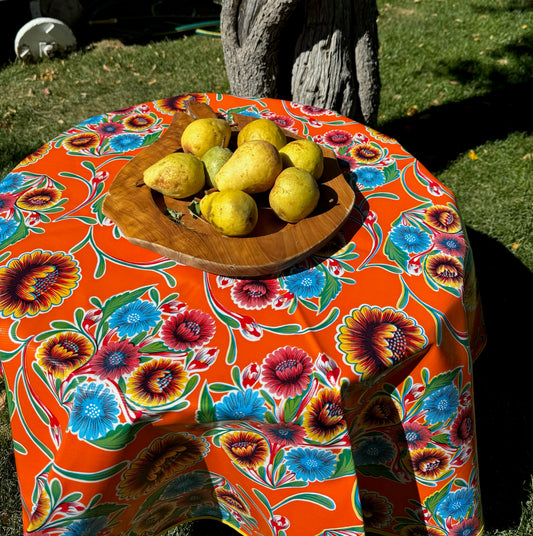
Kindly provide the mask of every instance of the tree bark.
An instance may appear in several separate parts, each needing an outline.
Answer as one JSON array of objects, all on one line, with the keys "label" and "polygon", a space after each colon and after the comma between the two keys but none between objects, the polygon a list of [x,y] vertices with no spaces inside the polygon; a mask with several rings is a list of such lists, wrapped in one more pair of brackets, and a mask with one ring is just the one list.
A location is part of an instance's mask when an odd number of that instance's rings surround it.
[{"label": "tree bark", "polygon": [[378,58],[377,9],[375,0],[223,0],[221,12],[221,37],[228,76],[232,93],[240,96],[286,98],[299,103],[334,110],[345,116],[375,125],[379,103],[380,85]]}]

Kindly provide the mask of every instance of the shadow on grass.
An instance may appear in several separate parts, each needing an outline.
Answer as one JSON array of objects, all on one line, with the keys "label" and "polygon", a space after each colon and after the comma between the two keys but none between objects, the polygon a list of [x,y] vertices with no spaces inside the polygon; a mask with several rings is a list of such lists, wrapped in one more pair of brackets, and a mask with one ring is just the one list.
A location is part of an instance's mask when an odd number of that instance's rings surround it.
[{"label": "shadow on grass", "polygon": [[412,117],[405,117],[379,126],[377,130],[396,139],[408,152],[412,154],[433,173],[438,173],[463,153],[486,142],[505,138],[510,134],[518,131],[531,132],[533,124],[533,109],[530,96],[533,92],[533,79],[522,83],[508,86],[493,91],[483,96],[433,107]]},{"label": "shadow on grass", "polygon": [[524,314],[525,308],[533,300],[533,273],[497,241],[479,232],[468,229],[469,238],[473,249],[487,332],[487,345],[474,367],[474,386],[482,499],[487,529],[506,529],[519,524],[522,510],[521,506],[528,498],[528,487],[533,470],[533,446],[529,438],[530,431],[533,427],[533,416],[531,412],[531,385],[528,362],[532,356],[528,335],[531,329],[529,315]]}]

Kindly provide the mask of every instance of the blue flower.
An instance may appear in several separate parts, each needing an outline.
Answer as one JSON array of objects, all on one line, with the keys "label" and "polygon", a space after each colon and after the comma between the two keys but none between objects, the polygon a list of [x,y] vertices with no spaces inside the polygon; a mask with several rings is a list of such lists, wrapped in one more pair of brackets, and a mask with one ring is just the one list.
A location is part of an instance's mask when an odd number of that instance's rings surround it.
[{"label": "blue flower", "polygon": [[92,440],[105,436],[114,426],[118,421],[119,408],[115,396],[111,393],[110,389],[101,384],[92,383],[88,385],[82,385],[77,389],[74,400],[70,420],[70,425],[72,433],[78,433],[79,437],[83,439]]},{"label": "blue flower", "polygon": [[97,115],[84,120],[80,123],[79,124],[80,126],[91,125],[97,124],[104,121],[107,117],[104,115]]},{"label": "blue flower", "polygon": [[407,225],[397,225],[390,232],[390,239],[399,248],[409,253],[419,253],[428,250],[431,245],[431,240],[428,234],[421,230],[413,226]]},{"label": "blue flower", "polygon": [[457,411],[459,400],[459,396],[457,388],[453,385],[448,385],[431,393],[424,401],[421,408],[427,412],[426,420],[431,424],[442,422],[445,422],[455,415]]},{"label": "blue flower", "polygon": [[284,282],[287,289],[294,295],[299,298],[311,298],[320,295],[325,285],[325,275],[320,271],[314,268],[307,270],[298,272],[288,275],[284,278]]},{"label": "blue flower", "polygon": [[181,495],[189,491],[205,487],[209,485],[213,486],[212,482],[206,473],[194,472],[180,475],[172,480],[166,487],[161,496],[163,498],[169,498]]},{"label": "blue flower", "polygon": [[136,149],[142,146],[143,142],[142,136],[134,134],[122,134],[110,139],[110,145],[113,150],[122,152]]},{"label": "blue flower", "polygon": [[247,388],[244,392],[240,391],[235,391],[228,394],[223,397],[220,402],[215,405],[215,416],[218,421],[229,420],[263,420],[266,409],[263,399],[261,399],[258,392]]},{"label": "blue flower", "polygon": [[330,451],[312,448],[298,448],[290,450],[286,457],[288,467],[295,475],[298,480],[309,481],[324,481],[332,475],[336,465],[336,461],[337,457]]},{"label": "blue flower", "polygon": [[364,187],[373,188],[383,185],[385,182],[385,178],[384,174],[382,170],[371,166],[363,166],[356,169],[355,174],[357,178],[357,182]]},{"label": "blue flower", "polygon": [[19,173],[10,173],[4,177],[0,182],[0,193],[10,192],[15,190],[21,187],[23,183],[23,174]]},{"label": "blue flower", "polygon": [[13,235],[16,231],[20,223],[12,219],[7,220],[3,218],[0,221],[0,242],[2,242]]},{"label": "blue flower", "polygon": [[140,300],[127,304],[121,307],[111,315],[109,322],[110,328],[117,328],[119,336],[133,336],[143,331],[147,331],[152,327],[156,325],[160,318],[160,313],[151,302],[143,300]]},{"label": "blue flower", "polygon": [[394,450],[390,442],[381,437],[372,437],[362,442],[356,449],[353,455],[354,466],[374,464],[382,464],[391,460],[394,455]]},{"label": "blue flower", "polygon": [[63,534],[66,536],[97,536],[99,533],[105,526],[107,522],[107,517],[103,516],[87,518],[75,521],[68,526],[67,530]]},{"label": "blue flower", "polygon": [[461,520],[465,518],[474,503],[475,494],[473,488],[462,488],[445,496],[439,504],[437,508],[438,514],[444,518],[450,517],[454,519]]}]

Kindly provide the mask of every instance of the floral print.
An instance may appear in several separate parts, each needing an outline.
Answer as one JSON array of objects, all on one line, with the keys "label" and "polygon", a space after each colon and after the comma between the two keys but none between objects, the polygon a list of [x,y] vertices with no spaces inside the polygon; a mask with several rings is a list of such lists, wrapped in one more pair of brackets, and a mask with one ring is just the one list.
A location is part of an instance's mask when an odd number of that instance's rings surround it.
[{"label": "floral print", "polygon": [[[161,533],[192,518],[218,519],[249,536],[291,536],[308,533],[310,519],[316,536],[360,536],[366,533],[407,536],[480,536],[482,529],[472,386],[472,364],[484,343],[472,254],[453,195],[394,140],[327,110],[283,101],[188,93],[94,116],[61,134],[28,157],[0,182],[0,364],[7,388],[17,461],[26,469],[19,474],[25,532],[46,536],[71,535],[133,536]],[[332,241],[283,272],[266,278],[245,279],[204,273],[129,242],[104,212],[107,189],[123,165],[161,137],[177,111],[185,111],[192,102],[208,103],[221,118],[237,114],[270,118],[292,134],[312,138],[338,159],[339,169],[356,193],[353,211]]]},{"label": "floral print", "polygon": [[413,355],[425,347],[426,339],[422,330],[416,323],[414,319],[409,318],[402,312],[389,308],[381,309],[377,307],[364,306],[361,308],[353,311],[351,315],[345,318],[344,324],[339,328],[338,335],[339,349],[344,355],[347,362],[355,365],[355,372],[361,375],[363,380],[369,379],[392,365]]}]

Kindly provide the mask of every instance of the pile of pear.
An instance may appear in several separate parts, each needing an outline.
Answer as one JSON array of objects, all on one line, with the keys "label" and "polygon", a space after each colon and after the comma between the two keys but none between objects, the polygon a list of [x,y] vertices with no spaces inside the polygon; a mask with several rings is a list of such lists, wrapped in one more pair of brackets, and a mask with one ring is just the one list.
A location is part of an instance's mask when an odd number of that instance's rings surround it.
[{"label": "pile of pear", "polygon": [[316,208],[320,195],[318,182],[324,170],[323,153],[319,145],[310,139],[299,139],[288,142],[284,131],[274,122],[266,118],[255,119],[243,127],[237,135],[237,147],[233,150],[229,147],[232,132],[230,123],[224,118],[197,118],[187,125],[181,136],[182,151],[171,153],[147,168],[143,175],[144,184],[166,196],[182,199],[201,195],[199,206],[202,215],[219,234],[235,237],[248,235],[254,230],[259,218],[258,204],[256,199],[259,194],[268,196],[268,203],[278,218],[289,223],[295,223],[309,216]]}]

